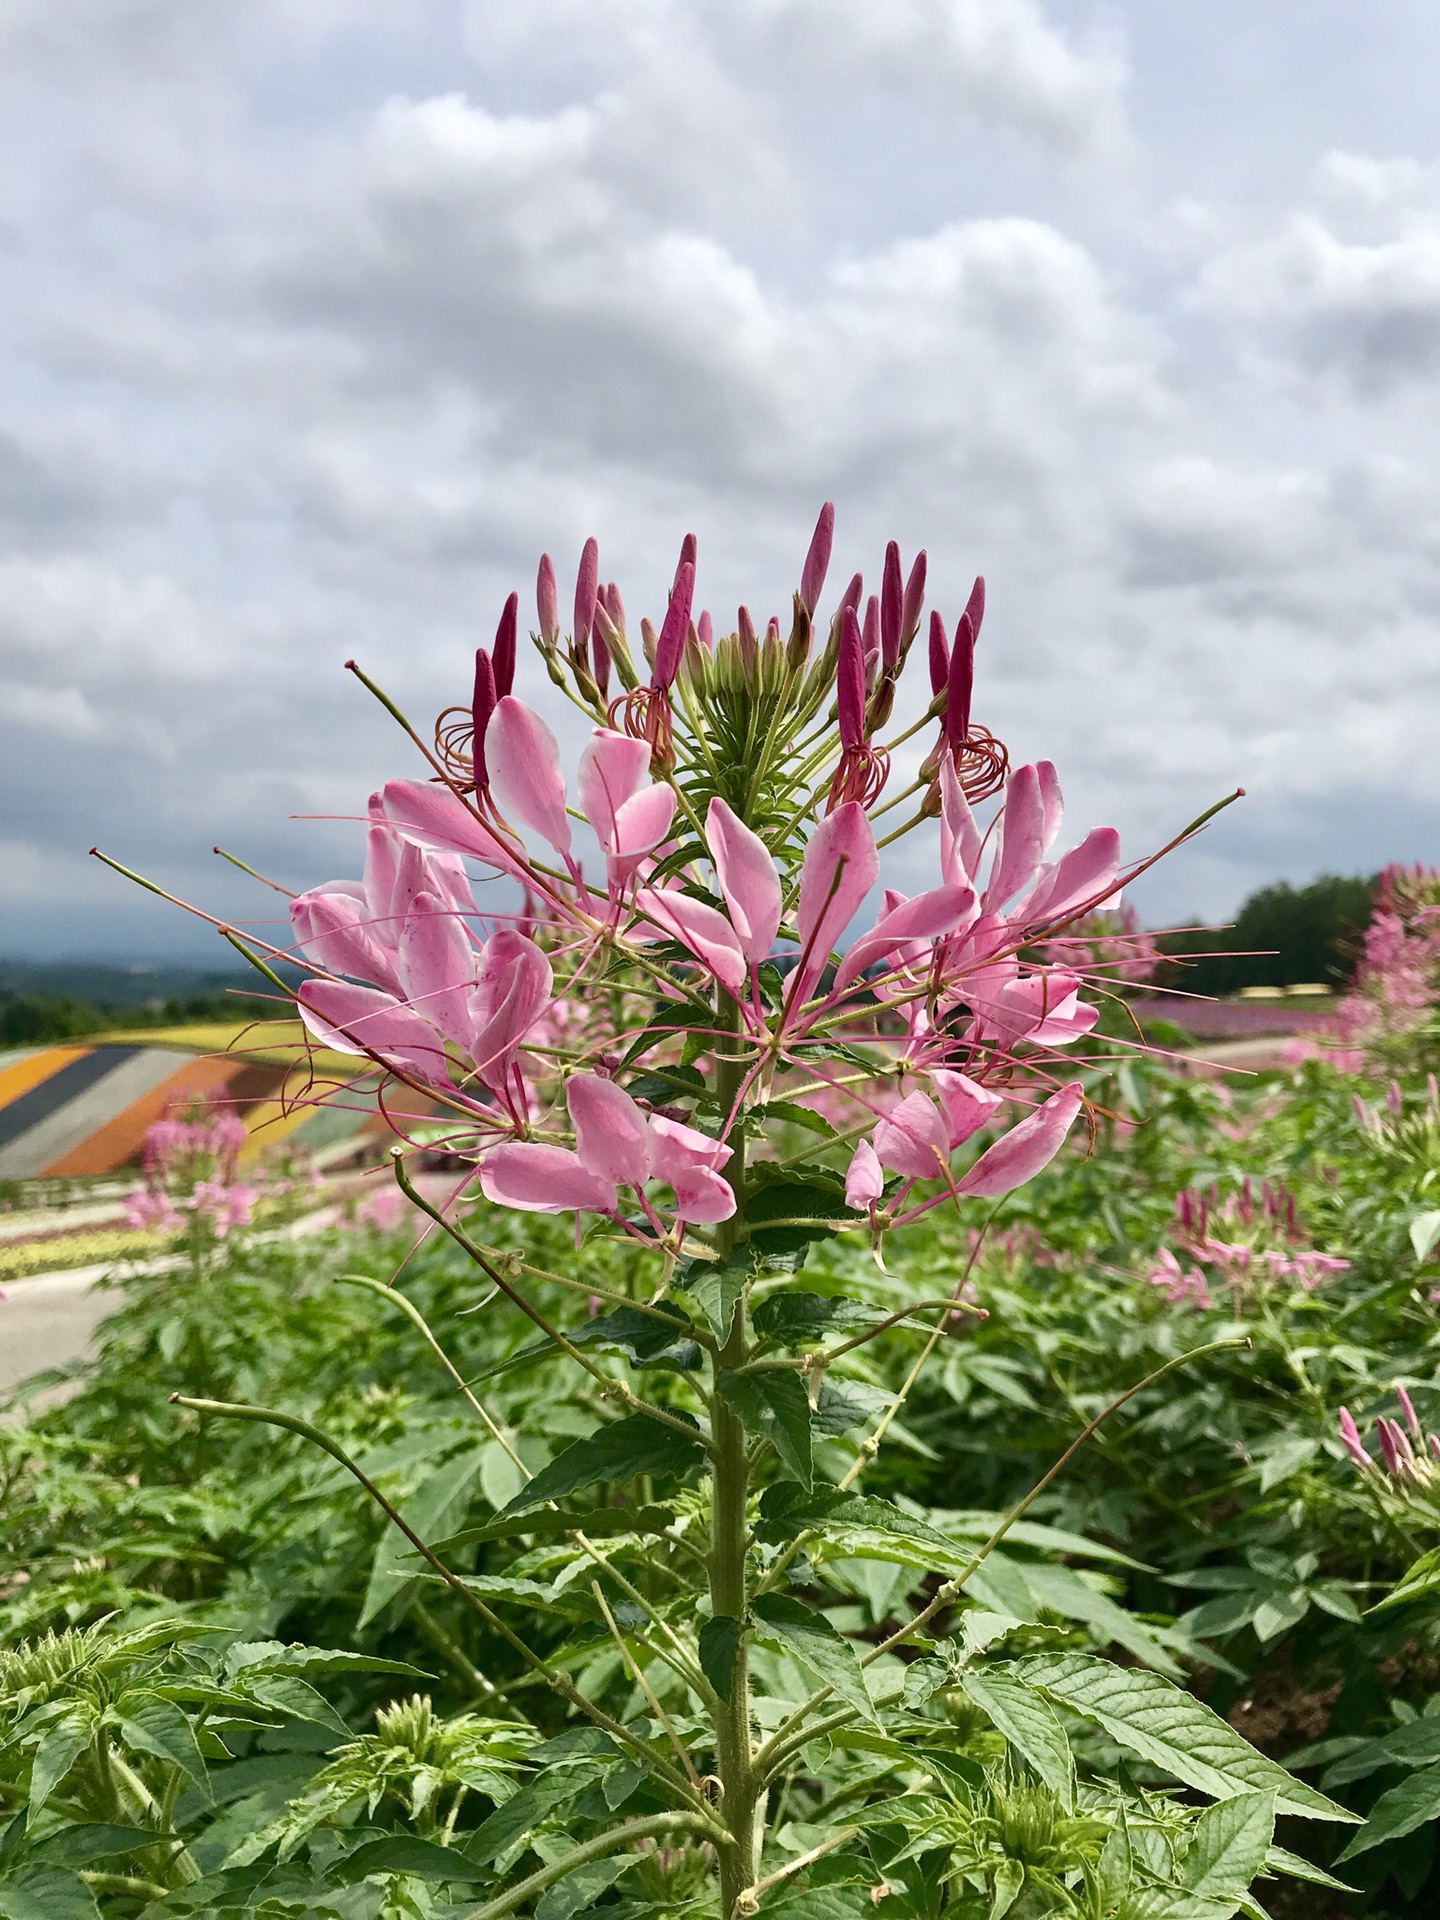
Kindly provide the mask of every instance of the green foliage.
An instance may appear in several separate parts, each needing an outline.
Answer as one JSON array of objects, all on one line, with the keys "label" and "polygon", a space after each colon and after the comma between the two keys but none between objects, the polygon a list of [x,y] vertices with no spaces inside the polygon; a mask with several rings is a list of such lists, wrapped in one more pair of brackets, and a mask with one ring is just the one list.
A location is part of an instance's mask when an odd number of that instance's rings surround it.
[{"label": "green foliage", "polygon": [[[64,1404],[21,1403],[0,1430],[0,1806],[0,1915],[483,1915],[523,1885],[519,1915],[712,1913],[709,1844],[679,1799],[677,1743],[709,1770],[704,1687],[723,1704],[743,1670],[773,1762],[763,1842],[763,1915],[1125,1918],[1328,1913],[1331,1898],[1382,1917],[1429,1911],[1431,1831],[1440,1811],[1440,1614],[1424,1564],[1392,1604],[1375,1607],[1433,1543],[1376,1506],[1334,1438],[1340,1403],[1364,1422],[1402,1379],[1433,1426],[1440,1404],[1434,1249],[1411,1230],[1436,1203],[1423,1086],[1378,1130],[1355,1117],[1352,1084],[1319,1066],[1245,1096],[1132,1067],[1094,1090],[1114,1132],[1103,1156],[1069,1155],[1004,1206],[981,1247],[943,1214],[911,1230],[881,1271],[854,1238],[806,1239],[804,1265],[741,1263],[727,1304],[693,1272],[657,1304],[625,1247],[593,1238],[583,1281],[608,1296],[590,1313],[562,1222],[505,1222],[555,1339],[542,1340],[452,1246],[423,1243],[398,1280],[486,1411],[479,1419],[405,1315],[335,1273],[388,1277],[403,1250],[378,1238],[234,1247],[202,1286],[163,1276],[128,1287]],[[1182,1186],[1231,1188],[1246,1176],[1285,1180],[1315,1243],[1352,1263],[1323,1290],[1271,1287],[1174,1308],[1146,1276]],[[756,1342],[745,1369],[720,1382],[757,1469],[749,1611],[714,1615],[694,1595],[712,1524],[699,1373],[743,1296]],[[167,1401],[173,1392],[284,1408],[331,1434],[479,1603],[540,1651],[544,1675],[423,1559],[337,1462],[294,1433],[185,1414]],[[999,1520],[1105,1404],[1184,1350],[1237,1333],[1252,1343],[1171,1375],[1127,1402],[977,1567]],[[939,1316],[880,1324],[916,1297],[945,1298],[968,1273],[975,1309],[950,1319],[903,1404],[894,1397]],[[886,1644],[949,1583],[958,1591],[902,1642]],[[1288,1906],[1277,1876],[1309,1878],[1316,1905]],[[848,1486],[864,1436],[884,1421],[885,1444]],[[606,1726],[576,1724],[567,1685],[606,1715]],[[1325,1819],[1336,1804],[1371,1820],[1353,1834]]]},{"label": "green foliage", "polygon": [[1370,917],[1377,877],[1324,875],[1301,887],[1282,881],[1260,889],[1245,900],[1228,931],[1171,932],[1157,936],[1161,952],[1185,963],[1167,970],[1171,982],[1202,995],[1235,993],[1241,986],[1316,983],[1341,985],[1354,970],[1361,935]]}]

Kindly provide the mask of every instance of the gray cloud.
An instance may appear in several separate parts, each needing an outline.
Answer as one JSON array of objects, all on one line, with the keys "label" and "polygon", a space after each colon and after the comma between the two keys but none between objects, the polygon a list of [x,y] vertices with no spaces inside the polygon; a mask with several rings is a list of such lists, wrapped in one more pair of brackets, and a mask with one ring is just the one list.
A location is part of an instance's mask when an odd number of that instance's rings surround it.
[{"label": "gray cloud", "polygon": [[[886,536],[929,548],[936,595],[953,616],[978,568],[990,577],[980,708],[1019,753],[1060,761],[1077,823],[1112,816],[1138,851],[1235,783],[1255,796],[1144,895],[1147,910],[1220,912],[1272,874],[1433,853],[1440,537],[1430,325],[1440,202],[1430,155],[1368,153],[1343,129],[1296,121],[1253,208],[1187,176],[1185,136],[1155,147],[1169,85],[1077,5],[1061,17],[1033,0],[906,0],[892,7],[776,0],[394,4],[364,0],[299,10],[258,0],[223,11],[7,0],[0,17],[11,88],[0,236],[12,298],[0,323],[0,865],[8,949],[161,950],[181,935],[83,857],[95,838],[225,915],[270,908],[208,856],[217,839],[294,884],[353,864],[343,823],[287,823],[289,813],[350,815],[412,756],[340,666],[359,654],[420,721],[464,692],[467,653],[547,546],[565,569],[592,528],[633,612],[657,607],[681,531],[698,528],[705,601],[783,607],[819,498],[840,504],[838,567],[876,569]],[[1144,182],[1158,170],[1185,195],[1151,205]]]}]

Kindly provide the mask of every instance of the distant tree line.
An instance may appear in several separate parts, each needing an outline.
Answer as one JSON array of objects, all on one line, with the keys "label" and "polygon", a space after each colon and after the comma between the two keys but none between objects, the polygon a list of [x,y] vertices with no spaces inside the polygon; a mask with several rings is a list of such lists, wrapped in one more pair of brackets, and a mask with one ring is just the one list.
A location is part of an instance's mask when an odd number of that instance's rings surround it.
[{"label": "distant tree line", "polygon": [[200,994],[141,1005],[90,1002],[73,996],[0,990],[0,1047],[67,1041],[112,1030],[154,1029],[197,1024],[231,1024],[277,1017],[276,1001],[222,992]]},{"label": "distant tree line", "polygon": [[1369,920],[1378,877],[1325,875],[1300,888],[1283,881],[1260,889],[1243,902],[1232,925],[1223,929],[1168,931],[1158,936],[1157,945],[1174,960],[1162,972],[1161,983],[1208,995],[1227,995],[1249,986],[1286,986],[1312,982],[1339,989],[1353,972],[1365,927]]}]

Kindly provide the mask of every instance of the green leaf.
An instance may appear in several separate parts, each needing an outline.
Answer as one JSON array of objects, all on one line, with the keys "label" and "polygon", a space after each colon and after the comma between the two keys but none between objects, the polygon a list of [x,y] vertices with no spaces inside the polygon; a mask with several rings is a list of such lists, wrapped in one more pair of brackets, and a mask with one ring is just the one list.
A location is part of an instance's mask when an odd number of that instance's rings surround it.
[{"label": "green leaf", "polygon": [[155,1829],[94,1822],[83,1822],[62,1827],[36,1844],[31,1851],[32,1860],[46,1865],[76,1869],[87,1866],[97,1860],[156,1845]]},{"label": "green leaf", "polygon": [[704,1099],[708,1091],[704,1075],[694,1066],[676,1065],[651,1068],[628,1082],[625,1089],[633,1099],[656,1105],[671,1105],[686,1099]]},{"label": "green leaf", "polygon": [[735,1660],[739,1645],[740,1625],[736,1619],[727,1615],[714,1615],[701,1627],[698,1637],[698,1651],[701,1670],[722,1700],[728,1701],[731,1696]]},{"label": "green leaf", "polygon": [[1293,1778],[1281,1765],[1263,1756],[1202,1702],[1155,1673],[1117,1667],[1104,1660],[1079,1654],[1036,1654],[1017,1663],[1020,1676],[1063,1707],[1099,1725],[1119,1743],[1205,1794],[1224,1799],[1247,1793],[1274,1792],[1277,1812],[1354,1823],[1359,1818]]},{"label": "green leaf", "polygon": [[1120,1906],[1131,1885],[1133,1868],[1127,1825],[1122,1812],[1112,1826],[1095,1864],[1094,1882],[1100,1908],[1106,1914]]},{"label": "green leaf", "polygon": [[567,1511],[541,1511],[527,1514],[522,1524],[504,1517],[433,1542],[437,1550],[448,1551],[496,1540],[514,1540],[519,1536],[546,1538],[581,1531],[596,1537],[660,1531],[674,1524],[676,1515],[668,1506],[648,1505],[639,1508],[601,1507]]},{"label": "green leaf", "polygon": [[903,1541],[926,1551],[913,1557],[913,1564],[929,1569],[930,1565],[959,1566],[969,1558],[964,1549],[921,1519],[907,1514],[887,1500],[831,1488],[802,1489],[793,1482],[780,1482],[767,1489],[761,1499],[757,1537],[768,1544],[788,1544],[802,1529],[811,1528],[829,1533],[842,1530],[861,1531]]},{"label": "green leaf", "polygon": [[91,1891],[74,1873],[51,1867],[24,1868],[12,1878],[0,1883],[0,1920],[98,1920],[98,1909]]},{"label": "green leaf", "polygon": [[737,1306],[756,1265],[743,1247],[721,1263],[695,1260],[682,1267],[675,1284],[697,1303],[717,1338],[723,1340],[728,1337]]},{"label": "green leaf", "polygon": [[412,1835],[394,1834],[367,1841],[334,1865],[330,1870],[352,1884],[378,1872],[402,1873],[433,1882],[458,1881],[472,1883],[488,1881],[492,1876],[492,1869],[466,1854]]},{"label": "green leaf", "polygon": [[988,1913],[988,1920],[1001,1920],[1010,1910],[1023,1888],[1025,1877],[1025,1868],[1019,1860],[1008,1858],[1000,1862],[994,1872],[991,1904]]},{"label": "green leaf", "polygon": [[785,1470],[807,1490],[812,1484],[812,1413],[805,1387],[797,1372],[785,1367],[744,1374],[727,1371],[720,1373],[716,1382],[719,1393],[738,1415],[748,1431],[770,1439]]},{"label": "green leaf", "polygon": [[300,1674],[331,1674],[354,1673],[381,1674],[424,1679],[432,1678],[426,1671],[407,1662],[345,1650],[314,1647],[301,1643],[287,1644],[277,1641],[236,1643],[227,1650],[223,1669],[229,1676],[246,1675],[256,1667]]},{"label": "green leaf", "polygon": [[1344,1892],[1357,1891],[1306,1859],[1276,1844],[1272,1844],[1268,1851],[1265,1863],[1266,1871],[1276,1874],[1283,1874],[1298,1880]]},{"label": "green leaf", "polygon": [[1385,1842],[1401,1838],[1440,1816],[1440,1763],[1411,1774],[1380,1797],[1370,1811],[1367,1823],[1338,1857],[1338,1863],[1351,1859]]},{"label": "green leaf", "polygon": [[1394,1728],[1383,1736],[1363,1742],[1327,1768],[1320,1784],[1327,1790],[1367,1776],[1383,1767],[1399,1764],[1411,1767],[1418,1767],[1440,1762],[1440,1716],[1427,1715]]},{"label": "green leaf", "polygon": [[1411,1565],[1395,1588],[1369,1611],[1373,1613],[1423,1597],[1440,1590],[1440,1546],[1429,1550]]},{"label": "green leaf", "polygon": [[591,1910],[595,1900],[638,1863],[638,1856],[632,1853],[591,1861],[581,1866],[550,1887],[535,1907],[535,1920],[571,1920],[571,1916]]},{"label": "green leaf", "polygon": [[1440,1210],[1430,1210],[1415,1217],[1409,1224],[1409,1235],[1417,1263],[1424,1261],[1440,1240]]},{"label": "green leaf", "polygon": [[1275,1815],[1275,1796],[1267,1791],[1229,1797],[1206,1809],[1196,1824],[1181,1872],[1185,1886],[1198,1896],[1221,1899],[1245,1893],[1264,1866],[1272,1840]]},{"label": "green leaf", "polygon": [[1075,1768],[1069,1742],[1059,1718],[1043,1695],[1017,1678],[1012,1666],[993,1666],[965,1674],[963,1683],[966,1694],[987,1714],[995,1726],[1061,1802],[1068,1813],[1074,1809],[1076,1786]]},{"label": "green leaf", "polygon": [[130,1745],[176,1766],[209,1795],[205,1764],[193,1729],[184,1713],[169,1700],[136,1692],[124,1693],[116,1703],[115,1710],[120,1728]]},{"label": "green leaf", "polygon": [[838,1331],[859,1329],[874,1324],[884,1317],[881,1310],[843,1295],[830,1296],[804,1291],[785,1290],[773,1293],[756,1307],[753,1316],[754,1329],[762,1338],[775,1340],[786,1346],[803,1346]]},{"label": "green leaf", "polygon": [[32,1817],[40,1812],[56,1787],[66,1776],[74,1762],[90,1743],[87,1731],[73,1722],[63,1721],[46,1731],[37,1745],[32,1761],[29,1806]]},{"label": "green leaf", "polygon": [[750,1608],[761,1636],[779,1642],[811,1675],[873,1723],[879,1724],[854,1648],[824,1616],[781,1594],[760,1594],[753,1598]]},{"label": "green leaf", "polygon": [[475,1862],[490,1863],[512,1844],[540,1824],[549,1813],[576,1797],[606,1770],[603,1764],[594,1758],[582,1758],[577,1764],[553,1766],[542,1776],[529,1782],[490,1814],[465,1842],[465,1853]]},{"label": "green leaf", "polygon": [[698,1430],[694,1442],[647,1415],[634,1415],[601,1428],[565,1449],[532,1479],[503,1512],[508,1515],[578,1492],[601,1482],[627,1482],[644,1474],[681,1475],[700,1460],[702,1448]]},{"label": "green leaf", "polygon": [[824,1169],[820,1177],[773,1179],[760,1186],[747,1200],[746,1211],[749,1244],[764,1254],[796,1251],[814,1240],[825,1238],[845,1225],[857,1225],[864,1218],[846,1205],[843,1182]]},{"label": "green leaf", "polygon": [[[421,1539],[427,1540],[455,1530],[456,1523],[462,1520],[483,1459],[480,1448],[472,1448],[451,1457],[426,1478],[399,1510]],[[388,1520],[374,1554],[358,1627],[362,1629],[408,1588],[413,1589],[414,1577],[424,1566],[399,1528]]]},{"label": "green leaf", "polygon": [[792,1124],[827,1138],[837,1138],[835,1127],[816,1110],[794,1101],[776,1100],[769,1102],[751,1117],[761,1123],[771,1120]]}]

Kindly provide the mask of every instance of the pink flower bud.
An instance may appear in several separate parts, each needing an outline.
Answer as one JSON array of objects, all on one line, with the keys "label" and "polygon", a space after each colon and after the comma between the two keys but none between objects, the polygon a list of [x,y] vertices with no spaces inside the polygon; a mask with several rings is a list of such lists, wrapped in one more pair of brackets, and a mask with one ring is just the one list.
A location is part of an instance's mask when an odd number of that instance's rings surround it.
[{"label": "pink flower bud", "polygon": [[900,621],[900,651],[903,656],[913,641],[918,630],[924,599],[927,571],[927,556],[923,548],[916,556],[905,584]]},{"label": "pink flower bud", "polygon": [[696,535],[692,532],[685,535],[682,542],[674,580],[674,587],[678,587],[683,569],[688,565],[692,571],[692,576],[698,564],[698,544]]},{"label": "pink flower bud", "polygon": [[837,713],[842,746],[848,752],[861,746],[864,740],[865,662],[861,632],[853,610],[845,609],[837,667]]},{"label": "pink flower bud", "polygon": [[516,661],[518,610],[518,593],[512,592],[507,599],[496,632],[491,657],[495,695],[497,699],[512,693]]},{"label": "pink flower bud", "polygon": [[1348,1409],[1341,1407],[1339,1414],[1339,1427],[1341,1440],[1358,1467],[1370,1469],[1374,1463],[1363,1445],[1355,1422]]},{"label": "pink flower bud", "polygon": [[585,542],[577,575],[572,634],[577,649],[583,649],[589,641],[598,591],[598,544],[593,535]]},{"label": "pink flower bud", "polygon": [[834,504],[827,501],[821,508],[802,570],[800,596],[808,614],[813,618],[829,566],[833,541],[834,515]]},{"label": "pink flower bud", "polygon": [[[474,689],[472,700],[472,758],[476,791],[483,793],[488,786],[484,746],[486,730],[497,703],[497,685],[490,655],[482,648],[476,650]],[[510,605],[515,603],[513,594]]]},{"label": "pink flower bud", "polygon": [[964,745],[969,733],[973,672],[975,634],[971,616],[967,612],[961,616],[950,657],[945,718],[946,739],[951,748],[957,750]]},{"label": "pink flower bud", "polygon": [[938,610],[932,610],[929,625],[929,666],[932,695],[938,694],[946,687],[948,679],[950,650],[943,619]]},{"label": "pink flower bud", "polygon": [[1404,1386],[1396,1384],[1396,1393],[1409,1429],[1414,1436],[1419,1437],[1421,1433],[1421,1426],[1411,1399]]},{"label": "pink flower bud", "polygon": [[759,641],[749,609],[743,604],[737,609],[737,633],[742,661],[747,674],[753,675],[757,669]]},{"label": "pink flower bud", "polygon": [[880,648],[883,667],[888,674],[895,667],[899,655],[903,593],[898,543],[891,541],[887,545],[882,580],[882,593],[880,599]]},{"label": "pink flower bud", "polygon": [[702,610],[696,625],[696,637],[700,646],[707,651],[711,651],[713,647],[713,624],[709,610]]},{"label": "pink flower bud", "polygon": [[541,556],[537,577],[537,610],[540,635],[547,644],[553,644],[559,635],[558,602],[554,566],[548,553]]},{"label": "pink flower bud", "polygon": [[653,685],[660,689],[668,689],[675,679],[688,629],[694,582],[694,566],[689,560],[682,560],[663,625],[657,640],[653,673]]}]

